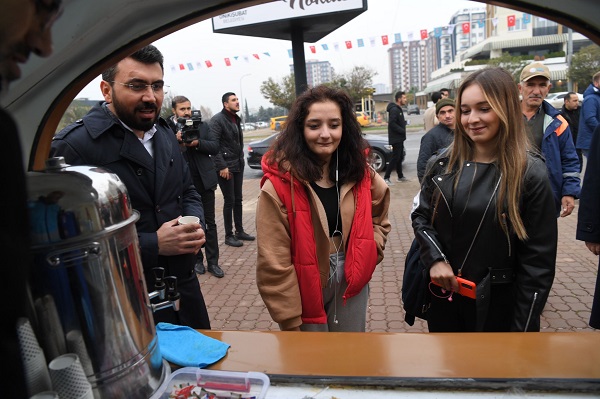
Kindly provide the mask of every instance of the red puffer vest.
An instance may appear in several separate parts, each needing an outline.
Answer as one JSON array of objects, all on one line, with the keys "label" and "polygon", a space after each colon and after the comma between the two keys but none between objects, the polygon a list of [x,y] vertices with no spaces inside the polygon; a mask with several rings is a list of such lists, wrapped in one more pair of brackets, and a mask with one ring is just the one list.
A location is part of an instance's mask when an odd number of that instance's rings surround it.
[{"label": "red puffer vest", "polygon": [[[291,235],[291,256],[297,276],[301,296],[302,310],[302,322],[309,324],[323,324],[328,323],[324,308],[319,268],[317,257],[314,230],[312,223],[310,204],[305,186],[288,172],[282,173],[278,170],[277,165],[268,165],[262,163],[264,175],[261,181],[261,188],[266,178],[271,181],[280,199],[286,207]],[[356,207],[345,255],[345,276],[348,286],[343,296],[344,301],[358,294],[370,280],[377,263],[377,251],[372,224],[371,176],[368,170],[362,180],[352,188]]]}]

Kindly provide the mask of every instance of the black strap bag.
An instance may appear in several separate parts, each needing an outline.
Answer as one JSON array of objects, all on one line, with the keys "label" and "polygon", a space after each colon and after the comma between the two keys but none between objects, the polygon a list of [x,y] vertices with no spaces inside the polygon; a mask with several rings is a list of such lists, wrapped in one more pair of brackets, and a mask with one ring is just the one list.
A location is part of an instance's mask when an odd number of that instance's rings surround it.
[{"label": "black strap bag", "polygon": [[429,308],[431,295],[428,286],[430,280],[429,275],[429,270],[425,268],[420,260],[420,256],[419,245],[414,238],[406,257],[401,292],[402,301],[405,312],[405,321],[411,326],[413,325],[416,317],[427,320],[427,311]]}]

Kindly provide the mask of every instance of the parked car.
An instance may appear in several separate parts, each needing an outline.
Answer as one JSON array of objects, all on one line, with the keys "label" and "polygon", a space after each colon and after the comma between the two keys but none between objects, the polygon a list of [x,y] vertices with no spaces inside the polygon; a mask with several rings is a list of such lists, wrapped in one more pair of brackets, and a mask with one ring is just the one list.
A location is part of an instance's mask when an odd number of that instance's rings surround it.
[{"label": "parked car", "polygon": [[407,114],[409,115],[413,114],[418,115],[420,114],[420,110],[417,104],[409,104],[407,107]]},{"label": "parked car", "polygon": [[[369,143],[371,147],[373,155],[372,166],[378,172],[384,171],[387,165],[388,165],[392,155],[392,147],[388,141],[387,135],[379,135],[363,134],[363,136]],[[247,165],[253,169],[261,169],[261,161],[263,156],[274,141],[276,140],[280,133],[278,132],[264,139],[250,142],[247,148]]]},{"label": "parked car", "polygon": [[276,117],[270,118],[270,129],[276,131],[280,131],[283,127],[287,118],[287,116],[280,116]]},{"label": "parked car", "polygon": [[[549,93],[547,97],[546,96],[546,101],[548,102],[557,109],[559,109],[563,106],[564,102],[564,98],[568,92],[564,91],[565,92],[561,92]],[[577,94],[577,95],[579,99],[579,104],[581,107],[583,100],[583,95],[578,93]]]},{"label": "parked car", "polygon": [[360,124],[362,127],[367,126],[371,123],[371,119],[369,115],[367,113],[359,111],[357,111],[356,114],[357,120]]}]

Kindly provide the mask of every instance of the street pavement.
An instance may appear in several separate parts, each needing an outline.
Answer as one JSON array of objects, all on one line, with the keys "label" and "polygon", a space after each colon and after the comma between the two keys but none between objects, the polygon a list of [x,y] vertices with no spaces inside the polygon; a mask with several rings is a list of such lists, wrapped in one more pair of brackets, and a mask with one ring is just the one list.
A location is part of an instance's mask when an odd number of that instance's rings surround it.
[{"label": "street pavement", "polygon": [[[385,259],[377,266],[370,284],[370,292],[366,331],[371,332],[427,332],[426,323],[418,318],[412,327],[405,323],[401,299],[401,288],[405,257],[414,236],[409,216],[413,197],[420,190],[416,174],[416,161],[422,132],[416,126],[407,134],[406,149],[407,155],[403,170],[410,181],[391,185],[391,200],[389,215],[392,226],[384,253]],[[279,330],[278,325],[273,322],[257,290],[255,272],[257,250],[255,242],[244,242],[244,246],[237,248],[224,245],[222,214],[223,198],[218,188],[216,194],[216,210],[220,249],[220,264],[226,275],[220,279],[208,273],[198,276],[208,309],[213,330]],[[598,257],[593,255],[582,242],[575,240],[578,208],[569,216],[558,220],[559,234],[556,275],[550,296],[542,315],[541,325],[542,331],[597,331],[588,326],[598,266]],[[255,235],[255,212],[262,172],[246,168],[243,189],[243,218],[244,228],[250,235]],[[269,135],[269,130],[245,133],[246,142]],[[392,175],[392,182],[396,179],[395,171]],[[374,134],[387,134],[383,130]]]}]

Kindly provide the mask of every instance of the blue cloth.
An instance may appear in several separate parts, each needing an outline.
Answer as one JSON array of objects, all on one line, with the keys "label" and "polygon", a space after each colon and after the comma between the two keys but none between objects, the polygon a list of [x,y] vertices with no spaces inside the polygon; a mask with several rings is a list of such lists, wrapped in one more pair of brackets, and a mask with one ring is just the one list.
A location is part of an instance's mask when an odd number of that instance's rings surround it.
[{"label": "blue cloth", "polygon": [[170,362],[181,366],[198,367],[203,368],[218,361],[225,356],[230,345],[215,339],[208,337],[189,327],[160,322],[156,327],[160,351],[163,358]]}]

